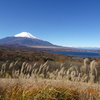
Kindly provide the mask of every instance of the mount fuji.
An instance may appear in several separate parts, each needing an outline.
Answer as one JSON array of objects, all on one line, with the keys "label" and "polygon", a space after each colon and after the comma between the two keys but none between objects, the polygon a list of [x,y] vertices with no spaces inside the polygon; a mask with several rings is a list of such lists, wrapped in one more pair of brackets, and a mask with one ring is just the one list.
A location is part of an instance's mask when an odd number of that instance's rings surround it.
[{"label": "mount fuji", "polygon": [[50,42],[39,39],[31,34],[27,32],[23,32],[18,34],[17,34],[11,37],[6,37],[2,39],[0,39],[0,45],[16,45],[29,46],[56,46],[51,43]]},{"label": "mount fuji", "polygon": [[46,50],[51,50],[54,51],[52,50],[56,51],[54,50],[59,51],[68,51],[66,50],[73,51],[93,51],[98,49],[87,49],[79,48],[71,47],[67,47],[55,45],[47,41],[42,40],[38,38],[27,32],[22,32],[20,33],[10,37],[7,37],[0,39],[0,45],[2,46],[6,46],[10,47],[8,46],[13,47],[29,47],[37,49]]}]

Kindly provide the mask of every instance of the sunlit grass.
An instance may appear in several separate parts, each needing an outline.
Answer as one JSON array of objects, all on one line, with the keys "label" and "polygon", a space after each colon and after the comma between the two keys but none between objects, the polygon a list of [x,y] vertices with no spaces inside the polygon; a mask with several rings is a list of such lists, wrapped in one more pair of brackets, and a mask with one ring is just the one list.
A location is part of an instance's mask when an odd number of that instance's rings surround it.
[{"label": "sunlit grass", "polygon": [[0,79],[0,100],[100,100],[100,92],[98,91],[96,92],[95,90],[94,92],[89,90],[90,89],[94,89],[96,90],[100,88],[100,86],[95,84],[91,85],[86,83],[74,82],[58,80],[46,80],[40,79],[42,80],[26,79],[20,79],[22,80],[14,79]]}]

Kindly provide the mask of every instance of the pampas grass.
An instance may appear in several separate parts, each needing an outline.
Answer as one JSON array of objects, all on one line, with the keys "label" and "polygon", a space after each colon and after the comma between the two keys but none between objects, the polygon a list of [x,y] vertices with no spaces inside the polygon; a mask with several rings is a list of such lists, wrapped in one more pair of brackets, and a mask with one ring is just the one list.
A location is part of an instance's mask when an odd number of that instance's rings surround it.
[{"label": "pampas grass", "polygon": [[62,80],[64,81],[60,80],[54,80],[42,79],[38,79],[36,80],[31,78],[29,79],[0,79],[0,100],[100,100],[100,85],[95,84],[91,85],[89,83],[75,82],[68,81]]}]

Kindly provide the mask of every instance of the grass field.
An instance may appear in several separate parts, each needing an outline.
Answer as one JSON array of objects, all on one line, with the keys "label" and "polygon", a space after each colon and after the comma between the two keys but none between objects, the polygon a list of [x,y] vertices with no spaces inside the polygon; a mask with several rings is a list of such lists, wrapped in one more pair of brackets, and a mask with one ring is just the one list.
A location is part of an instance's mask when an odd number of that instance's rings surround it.
[{"label": "grass field", "polygon": [[98,58],[84,58],[71,56],[56,54],[45,52],[35,50],[28,48],[20,48],[0,47],[0,100],[100,100],[100,59]]},{"label": "grass field", "polygon": [[100,85],[96,84],[85,83],[79,82],[74,82],[62,80],[55,80],[41,79],[37,80],[39,79],[31,79],[33,78],[27,79],[2,79],[4,78],[0,79],[0,100],[100,100]]}]

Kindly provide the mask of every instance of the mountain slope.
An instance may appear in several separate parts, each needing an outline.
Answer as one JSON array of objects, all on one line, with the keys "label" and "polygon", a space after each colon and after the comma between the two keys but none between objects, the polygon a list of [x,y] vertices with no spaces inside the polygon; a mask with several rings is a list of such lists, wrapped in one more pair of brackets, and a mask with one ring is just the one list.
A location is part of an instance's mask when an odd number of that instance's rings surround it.
[{"label": "mountain slope", "polygon": [[0,44],[3,45],[3,44],[10,45],[18,45],[31,46],[35,45],[40,46],[52,46],[54,45],[49,42],[41,40],[35,37],[29,33],[25,32],[23,32],[21,33],[11,37],[7,37],[2,39],[0,39]]}]

